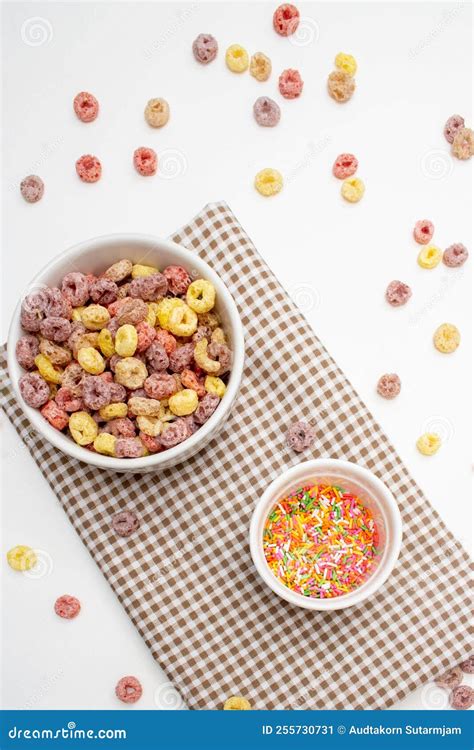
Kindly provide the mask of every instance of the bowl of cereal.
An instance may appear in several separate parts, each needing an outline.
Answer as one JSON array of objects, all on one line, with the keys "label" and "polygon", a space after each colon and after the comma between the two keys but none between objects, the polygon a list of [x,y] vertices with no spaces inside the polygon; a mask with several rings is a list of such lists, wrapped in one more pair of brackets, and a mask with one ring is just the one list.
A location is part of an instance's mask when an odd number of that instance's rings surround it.
[{"label": "bowl of cereal", "polygon": [[18,402],[38,433],[64,453],[97,467],[118,471],[141,472],[153,471],[180,463],[202,449],[217,433],[228,417],[239,390],[244,364],[244,343],[243,328],[235,302],[221,279],[200,257],[173,242],[146,235],[108,235],[84,242],[55,257],[32,281],[14,313],[9,332],[7,351],[9,372]]},{"label": "bowl of cereal", "polygon": [[277,594],[290,603],[307,609],[327,611],[356,606],[372,597],[390,576],[400,553],[402,534],[401,516],[393,495],[381,480],[364,467],[347,461],[332,459],[316,459],[294,466],[275,479],[263,494],[255,508],[250,524],[250,550],[254,564],[263,581]]}]

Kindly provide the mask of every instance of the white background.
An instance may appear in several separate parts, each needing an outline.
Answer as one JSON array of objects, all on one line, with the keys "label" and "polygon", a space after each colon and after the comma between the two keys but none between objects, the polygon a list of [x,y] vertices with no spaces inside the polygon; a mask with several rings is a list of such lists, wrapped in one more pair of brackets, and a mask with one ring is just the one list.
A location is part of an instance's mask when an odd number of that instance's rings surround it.
[{"label": "white background", "polygon": [[[303,16],[300,38],[279,38],[272,29],[273,4],[57,3],[4,4],[4,53],[9,73],[4,88],[6,123],[4,146],[3,340],[13,308],[32,276],[54,255],[79,241],[109,232],[146,232],[166,237],[212,200],[226,199],[265,258],[374,413],[447,525],[469,548],[471,460],[469,446],[469,281],[471,260],[461,272],[441,266],[431,271],[419,269],[412,229],[417,218],[430,218],[436,225],[435,242],[442,248],[460,240],[470,248],[470,163],[452,159],[442,133],[447,116],[460,112],[470,126],[470,8],[465,4],[299,4]],[[3,491],[2,555],[16,543],[39,548],[44,575],[32,579],[12,571],[3,562],[3,706],[10,708],[124,708],[114,697],[114,683],[125,674],[137,674],[145,687],[140,709],[172,705],[176,699],[167,686],[155,699],[155,692],[165,680],[144,644],[88,554],[29,455],[2,414],[4,480]],[[271,56],[274,73],[266,84],[226,70],[223,51],[235,41]],[[340,106],[327,96],[326,80],[337,51],[353,52],[359,63],[356,94],[349,103]],[[357,154],[367,194],[358,205],[345,204],[330,170],[335,157],[344,150]],[[287,182],[280,196],[264,200],[253,188],[254,173],[267,165],[281,170]],[[252,116],[253,101],[265,93],[280,103],[283,117],[276,129],[259,129]],[[443,356],[432,347],[432,331],[446,320],[460,327],[463,342],[455,355]],[[140,145],[152,146],[161,158],[162,176],[143,179],[132,168],[132,152]],[[209,66],[198,66],[191,54],[191,42],[200,31],[213,33],[220,43],[219,58]],[[100,116],[95,123],[84,125],[73,116],[72,99],[79,90],[91,90],[101,102]],[[286,67],[299,68],[306,84],[300,100],[284,101],[277,91],[277,75]],[[153,131],[144,121],[143,110],[149,97],[166,97],[172,114],[167,127]],[[85,152],[100,156],[104,177],[94,186],[79,182],[73,164]],[[385,286],[396,277],[413,287],[413,298],[404,309],[391,309],[384,301]],[[55,598],[66,592],[78,596],[84,608],[76,622],[62,621],[51,611]],[[46,186],[43,201],[26,205],[19,193],[19,180],[29,173],[41,174]],[[437,456],[426,459],[414,449],[417,436],[427,428],[437,428],[445,440]],[[392,403],[375,394],[375,383],[383,372],[398,372],[403,382],[401,396]],[[397,707],[444,707],[445,695],[424,690],[414,694]]]}]

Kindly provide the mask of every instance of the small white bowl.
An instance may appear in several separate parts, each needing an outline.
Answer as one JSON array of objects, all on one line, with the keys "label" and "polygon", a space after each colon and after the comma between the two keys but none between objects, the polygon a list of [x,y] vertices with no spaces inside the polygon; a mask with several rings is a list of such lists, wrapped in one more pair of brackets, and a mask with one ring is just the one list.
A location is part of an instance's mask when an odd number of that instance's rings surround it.
[{"label": "small white bowl", "polygon": [[[286,471],[272,482],[257,503],[250,523],[250,550],[255,567],[263,580],[274,592],[287,601],[297,606],[309,609],[327,611],[356,606],[368,599],[382,586],[392,572],[400,552],[402,536],[402,525],[400,513],[395,499],[384,483],[368,470],[351,462],[334,459],[317,459],[302,463]],[[323,483],[339,485],[357,495],[372,512],[379,532],[379,547],[381,551],[377,565],[367,580],[360,587],[349,593],[331,599],[319,599],[307,597],[292,591],[279,581],[270,570],[265,558],[263,548],[263,532],[266,519],[273,505],[280,499],[301,486],[313,483]]]},{"label": "small white bowl", "polygon": [[243,328],[236,305],[229,291],[216,273],[197,255],[173,242],[148,235],[136,234],[114,234],[86,241],[67,250],[57,256],[37,274],[27,287],[25,294],[49,286],[57,286],[67,273],[74,270],[99,274],[114,262],[127,257],[133,262],[155,265],[161,268],[171,264],[182,265],[197,277],[206,278],[214,284],[217,294],[216,309],[220,315],[233,352],[233,363],[225,395],[214,413],[205,424],[184,442],[163,452],[137,459],[120,459],[94,453],[76,444],[71,438],[55,429],[44,419],[39,411],[28,406],[19,393],[18,381],[24,372],[16,360],[15,347],[17,341],[23,333],[20,323],[21,299],[15,309],[9,331],[7,349],[8,369],[16,397],[25,414],[38,432],[58,449],[72,457],[94,466],[114,471],[140,473],[160,470],[182,462],[201,450],[218,432],[227,420],[240,387],[245,357]]}]

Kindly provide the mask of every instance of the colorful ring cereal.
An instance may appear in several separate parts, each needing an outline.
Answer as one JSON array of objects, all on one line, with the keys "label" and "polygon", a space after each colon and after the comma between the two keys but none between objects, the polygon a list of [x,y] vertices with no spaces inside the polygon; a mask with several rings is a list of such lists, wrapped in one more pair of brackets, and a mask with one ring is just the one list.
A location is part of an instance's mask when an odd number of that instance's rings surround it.
[{"label": "colorful ring cereal", "polygon": [[233,72],[238,73],[245,72],[249,66],[249,59],[247,51],[242,46],[237,44],[233,44],[227,48],[225,59],[227,67]]},{"label": "colorful ring cereal", "polygon": [[360,201],[363,196],[365,192],[365,186],[362,180],[356,177],[352,177],[344,180],[341,187],[341,194],[343,198],[347,201],[351,203],[355,203]]},{"label": "colorful ring cereal", "polygon": [[137,702],[141,698],[143,690],[141,685],[137,678],[133,676],[126,676],[119,680],[115,688],[115,693],[118,699],[125,703],[129,704]]},{"label": "colorful ring cereal", "polygon": [[54,611],[61,618],[70,620],[75,618],[80,613],[81,605],[79,601],[76,597],[68,595],[61,595],[56,601],[54,605]]},{"label": "colorful ring cereal", "polygon": [[303,89],[304,83],[298,70],[294,69],[286,69],[280,75],[278,84],[280,93],[285,99],[293,99],[298,98],[301,94]]},{"label": "colorful ring cereal", "polygon": [[35,364],[35,358],[40,352],[40,343],[37,336],[30,334],[26,334],[19,339],[16,345],[15,352],[18,363],[25,369],[32,369]]},{"label": "colorful ring cereal", "polygon": [[133,357],[137,348],[138,342],[138,335],[135,326],[128,324],[124,324],[118,328],[115,338],[115,350],[118,355],[122,357]]},{"label": "colorful ring cereal", "polygon": [[301,452],[313,446],[316,438],[316,431],[313,426],[303,421],[299,421],[291,425],[286,434],[286,442],[287,446],[297,452]]},{"label": "colorful ring cereal", "polygon": [[467,260],[469,255],[467,248],[461,243],[455,243],[446,249],[443,254],[443,262],[446,266],[451,267],[459,267],[463,265]]},{"label": "colorful ring cereal", "polygon": [[223,710],[251,710],[251,705],[249,701],[245,698],[240,696],[232,696],[226,700],[223,707]]},{"label": "colorful ring cereal", "polygon": [[39,408],[42,406],[49,400],[50,388],[45,379],[39,374],[31,373],[27,373],[20,378],[19,385],[20,392],[25,402],[32,408]]},{"label": "colorful ring cereal", "polygon": [[439,449],[441,445],[441,440],[439,435],[435,433],[425,433],[419,437],[415,445],[421,454],[428,456],[434,455]]},{"label": "colorful ring cereal", "polygon": [[460,665],[461,670],[465,673],[468,674],[474,674],[474,655],[470,655],[467,660],[463,661]]},{"label": "colorful ring cereal", "polygon": [[218,44],[215,38],[210,34],[201,33],[195,39],[192,46],[192,51],[196,61],[202,64],[207,64],[213,61],[217,57],[218,51]]},{"label": "colorful ring cereal", "polygon": [[358,168],[358,160],[353,154],[347,153],[343,153],[338,156],[335,161],[333,167],[333,174],[336,178],[344,180],[354,175]]},{"label": "colorful ring cereal", "polygon": [[212,416],[220,402],[220,398],[215,394],[211,393],[207,393],[199,403],[198,407],[194,413],[194,422],[199,425],[203,424]]},{"label": "colorful ring cereal", "polygon": [[168,123],[170,115],[169,104],[164,98],[153,98],[148,101],[144,113],[145,120],[152,128],[161,128]]},{"label": "colorful ring cereal", "polygon": [[450,698],[450,703],[453,709],[460,710],[469,710],[474,704],[474,690],[470,687],[465,685],[461,685],[453,689]]},{"label": "colorful ring cereal", "polygon": [[474,153],[474,133],[472,129],[468,128],[462,128],[455,135],[452,145],[452,152],[455,157],[461,160],[468,160]]},{"label": "colorful ring cereal", "polygon": [[69,419],[69,430],[74,441],[81,446],[85,446],[93,443],[98,433],[98,428],[96,423],[89,413],[82,411],[72,413]]},{"label": "colorful ring cereal", "polygon": [[439,687],[445,688],[450,690],[458,686],[462,683],[463,677],[463,673],[461,667],[455,667],[439,677],[435,679],[435,684]]},{"label": "colorful ring cereal", "polygon": [[93,122],[97,118],[99,111],[99,102],[90,92],[82,92],[78,93],[74,99],[73,104],[74,111],[79,120],[85,123]]},{"label": "colorful ring cereal", "polygon": [[254,185],[257,191],[263,196],[268,197],[275,195],[281,191],[283,187],[283,178],[280,172],[271,168],[266,168],[257,173],[254,180]]},{"label": "colorful ring cereal", "polygon": [[112,521],[112,527],[116,534],[125,538],[130,536],[139,529],[140,523],[138,516],[133,511],[121,511],[113,516]]},{"label": "colorful ring cereal", "polygon": [[257,52],[251,57],[250,64],[250,74],[258,81],[262,82],[268,80],[271,74],[272,68],[271,60],[263,52]]},{"label": "colorful ring cereal", "polygon": [[408,285],[398,280],[393,280],[388,286],[385,293],[386,301],[392,306],[397,307],[405,305],[412,296],[412,291]]},{"label": "colorful ring cereal", "polygon": [[102,166],[100,160],[94,155],[87,154],[80,157],[76,162],[76,172],[81,181],[88,183],[95,183],[100,179],[102,172]]},{"label": "colorful ring cereal", "polygon": [[391,400],[400,394],[401,388],[401,381],[398,375],[394,373],[382,375],[378,381],[377,386],[377,393],[384,398]]},{"label": "colorful ring cereal", "polygon": [[164,269],[163,275],[165,276],[168,284],[168,290],[174,295],[185,295],[189,286],[191,283],[191,278],[186,269],[181,266],[171,265]]},{"label": "colorful ring cereal", "polygon": [[300,14],[298,9],[293,4],[281,4],[275,11],[273,17],[273,26],[275,31],[282,36],[289,36],[295,33],[298,27],[300,19]]},{"label": "colorful ring cereal", "polygon": [[347,74],[352,77],[356,74],[357,70],[357,63],[355,59],[352,55],[340,52],[336,56],[335,61],[335,65],[338,69],[343,71]]},{"label": "colorful ring cereal", "polygon": [[434,232],[434,226],[432,222],[428,220],[424,219],[416,222],[413,233],[415,241],[420,244],[426,245],[430,242],[433,236]]},{"label": "colorful ring cereal", "polygon": [[263,127],[274,127],[279,123],[281,114],[280,108],[276,102],[270,98],[263,95],[256,100],[253,107],[253,111],[256,122]]},{"label": "colorful ring cereal", "polygon": [[444,129],[444,135],[448,143],[452,144],[457,133],[464,128],[465,124],[464,118],[459,115],[454,115],[449,118],[445,124]]},{"label": "colorful ring cereal", "polygon": [[419,266],[425,269],[432,269],[436,267],[441,261],[442,253],[440,249],[433,245],[428,245],[420,250],[417,260]]},{"label": "colorful ring cereal", "polygon": [[437,328],[433,337],[433,342],[436,349],[442,353],[452,353],[457,349],[460,343],[460,333],[458,329],[454,324],[444,323]]},{"label": "colorful ring cereal", "polygon": [[334,71],[329,75],[327,84],[329,93],[332,98],[339,103],[345,103],[351,98],[355,90],[355,82],[352,77],[342,70]]},{"label": "colorful ring cereal", "polygon": [[169,402],[169,408],[174,415],[181,416],[186,416],[195,412],[198,406],[198,396],[195,390],[191,389],[184,389],[177,392],[177,393],[170,397]]},{"label": "colorful ring cereal", "polygon": [[158,163],[158,158],[156,153],[153,149],[145,147],[139,147],[134,151],[133,158],[133,163],[136,170],[141,176],[152,176],[156,174]]},{"label": "colorful ring cereal", "polygon": [[20,192],[25,201],[29,203],[36,203],[43,197],[44,191],[44,182],[38,175],[29,175],[22,180],[20,184]]},{"label": "colorful ring cereal", "polygon": [[[187,304],[195,313],[202,314],[210,311],[215,306],[216,292],[214,286],[210,281],[203,279],[197,279],[190,284],[186,293],[186,300]],[[197,326],[197,318],[196,320],[196,328]]]},{"label": "colorful ring cereal", "polygon": [[17,545],[9,550],[7,554],[7,561],[9,565],[13,570],[22,572],[28,570],[29,570],[35,566],[37,562],[37,555],[33,549],[24,545]]}]

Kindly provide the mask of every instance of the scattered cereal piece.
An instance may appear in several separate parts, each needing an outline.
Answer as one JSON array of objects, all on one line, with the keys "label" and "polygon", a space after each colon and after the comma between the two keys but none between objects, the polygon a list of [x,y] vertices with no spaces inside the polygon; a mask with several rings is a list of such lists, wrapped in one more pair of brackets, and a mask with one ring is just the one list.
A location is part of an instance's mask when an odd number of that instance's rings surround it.
[{"label": "scattered cereal piece", "polygon": [[298,70],[294,69],[286,69],[281,74],[279,78],[279,90],[282,96],[287,99],[294,99],[299,97],[302,92],[304,83]]},{"label": "scattered cereal piece", "polygon": [[140,523],[138,516],[133,511],[121,511],[113,516],[112,521],[112,527],[116,534],[122,537],[128,537],[139,529]]},{"label": "scattered cereal piece", "polygon": [[416,443],[416,445],[420,453],[424,455],[429,456],[434,455],[439,449],[441,445],[441,440],[439,436],[435,433],[425,433],[419,437]]},{"label": "scattered cereal piece", "polygon": [[459,115],[452,115],[447,121],[444,127],[444,135],[448,143],[452,144],[454,140],[455,136],[460,130],[464,128],[465,124],[464,118]]},{"label": "scattered cereal piece", "polygon": [[278,34],[282,36],[289,36],[295,33],[295,32],[298,27],[300,19],[300,14],[298,9],[292,4],[281,4],[275,11],[273,17],[273,27]]},{"label": "scattered cereal piece", "polygon": [[328,78],[328,91],[331,97],[336,101],[340,103],[347,102],[352,96],[355,90],[355,82],[353,78],[342,70],[331,72]]},{"label": "scattered cereal piece", "polygon": [[[31,408],[41,408],[49,399],[50,389],[48,383],[40,374],[32,373],[27,373],[22,376],[19,381],[19,388],[23,399]],[[37,356],[35,360],[36,363]]]},{"label": "scattered cereal piece", "polygon": [[220,402],[220,398],[214,393],[207,393],[201,400],[198,407],[194,413],[194,421],[199,425],[203,424],[212,416]]},{"label": "scattered cereal piece", "polygon": [[440,262],[442,257],[442,253],[440,249],[433,245],[428,245],[420,250],[417,260],[419,266],[426,269],[432,269],[436,267]]},{"label": "scattered cereal piece", "polygon": [[76,171],[79,177],[83,182],[90,183],[95,183],[100,179],[102,172],[102,165],[98,158],[92,155],[82,155],[76,162]]},{"label": "scattered cereal piece", "polygon": [[336,56],[335,61],[335,65],[338,69],[343,71],[350,76],[353,77],[357,71],[357,63],[355,59],[352,55],[340,52]]},{"label": "scattered cereal piece", "polygon": [[443,262],[446,266],[451,267],[459,267],[463,265],[467,260],[469,255],[467,248],[461,243],[455,243],[446,249],[443,254]]},{"label": "scattered cereal piece", "polygon": [[471,708],[474,704],[474,690],[468,686],[464,685],[461,685],[453,689],[450,698],[450,703],[453,709],[460,710],[466,710]]},{"label": "scattered cereal piece", "polygon": [[263,52],[257,52],[251,57],[250,64],[250,74],[257,80],[261,82],[268,80],[271,74],[272,68],[271,60]]},{"label": "scattered cereal piece", "polygon": [[29,203],[36,203],[43,197],[44,191],[44,182],[38,175],[29,175],[23,179],[20,185],[20,192],[25,201]]},{"label": "scattered cereal piece", "polygon": [[54,607],[55,613],[61,618],[70,620],[75,618],[80,613],[81,607],[79,600],[76,597],[68,595],[61,595],[56,601]]},{"label": "scattered cereal piece", "polygon": [[435,679],[435,684],[439,687],[450,689],[455,688],[460,685],[463,679],[463,673],[461,667],[455,667],[439,677]]},{"label": "scattered cereal piece", "polygon": [[416,242],[424,245],[428,244],[431,240],[433,236],[434,232],[434,226],[432,222],[428,220],[420,220],[416,222],[413,233]]},{"label": "scattered cereal piece", "polygon": [[266,168],[257,173],[254,181],[254,185],[257,191],[262,195],[266,197],[272,196],[280,192],[283,186],[283,177],[277,170],[270,168]]},{"label": "scattered cereal piece", "polygon": [[197,409],[199,401],[198,400],[198,396],[195,390],[191,389],[184,389],[179,391],[169,398],[169,408],[172,413],[178,416],[186,416],[193,413]]},{"label": "scattered cereal piece", "polygon": [[30,570],[37,562],[37,557],[35,551],[30,547],[23,545],[18,545],[9,550],[7,554],[7,562],[12,569],[18,571],[23,571]]},{"label": "scattered cereal piece", "polygon": [[273,127],[277,125],[280,120],[281,113],[280,108],[275,101],[268,97],[262,96],[257,99],[254,104],[253,109],[255,119],[260,126],[267,127]]},{"label": "scattered cereal piece", "polygon": [[251,705],[249,701],[245,698],[238,696],[232,696],[225,701],[224,705],[223,710],[251,710]]},{"label": "scattered cereal piece", "polygon": [[354,177],[349,178],[345,179],[341,186],[341,194],[343,198],[347,201],[351,203],[355,203],[360,201],[363,196],[365,192],[365,186],[362,180],[358,178]]},{"label": "scattered cereal piece", "polygon": [[406,304],[412,295],[412,291],[408,285],[398,280],[393,280],[388,286],[385,293],[385,298],[389,304],[395,307],[401,306]]},{"label": "scattered cereal piece", "polygon": [[378,381],[377,386],[377,393],[387,399],[392,399],[399,395],[401,388],[401,381],[398,375],[394,373],[382,375]]},{"label": "scattered cereal piece", "polygon": [[132,676],[126,676],[119,680],[116,686],[115,691],[116,696],[123,702],[128,704],[137,702],[142,695],[142,687],[138,679]]},{"label": "scattered cereal piece", "polygon": [[248,54],[242,46],[237,44],[233,44],[227,49],[225,58],[227,66],[232,72],[241,73],[247,70],[249,66],[249,59]]},{"label": "scattered cereal piece", "polygon": [[218,53],[218,44],[216,40],[212,35],[201,33],[194,41],[192,47],[193,54],[196,61],[202,64],[207,64],[213,61],[216,57]]},{"label": "scattered cereal piece", "polygon": [[83,91],[77,94],[73,102],[74,111],[78,118],[80,120],[86,124],[95,120],[99,111],[99,102],[91,93]]},{"label": "scattered cereal piece", "polygon": [[144,112],[145,120],[151,127],[160,128],[167,124],[170,114],[168,102],[162,98],[153,98],[148,101]]},{"label": "scattered cereal piece", "polygon": [[358,160],[353,154],[347,153],[343,153],[338,156],[333,165],[333,174],[336,178],[344,180],[354,175],[358,167]]},{"label": "scattered cereal piece", "polygon": [[472,129],[468,128],[463,128],[457,132],[452,143],[452,152],[455,157],[461,160],[468,160],[474,153],[474,133]]},{"label": "scattered cereal piece", "polygon": [[298,421],[289,428],[286,434],[286,442],[288,447],[298,452],[303,452],[308,448],[312,447],[316,438],[316,431],[314,427],[308,423],[303,421]]},{"label": "scattered cereal piece", "polygon": [[91,416],[86,411],[81,411],[71,414],[69,420],[69,430],[75,442],[81,446],[86,446],[93,442],[97,436],[98,432],[97,424]]},{"label": "scattered cereal piece", "polygon": [[437,328],[434,334],[433,340],[435,348],[442,353],[452,353],[457,349],[460,343],[460,333],[457,327],[453,324],[445,323]]},{"label": "scattered cereal piece", "polygon": [[466,660],[460,664],[460,667],[463,672],[469,674],[474,674],[474,655],[470,655],[467,660]]},{"label": "scattered cereal piece", "polygon": [[152,176],[156,174],[158,162],[157,154],[152,148],[140,147],[134,151],[133,157],[133,161],[136,171],[143,176]]}]

